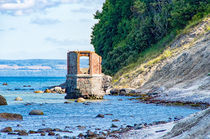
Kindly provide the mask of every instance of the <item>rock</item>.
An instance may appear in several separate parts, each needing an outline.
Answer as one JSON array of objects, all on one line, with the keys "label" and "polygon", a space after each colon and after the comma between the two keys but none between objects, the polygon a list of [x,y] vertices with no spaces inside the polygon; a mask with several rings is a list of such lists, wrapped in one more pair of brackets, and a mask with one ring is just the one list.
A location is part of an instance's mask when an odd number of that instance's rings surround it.
[{"label": "rock", "polygon": [[43,92],[46,93],[51,93],[51,90],[49,89],[47,89]]},{"label": "rock", "polygon": [[61,138],[63,138],[59,135],[61,134],[56,134],[55,137],[56,135],[56,139]]},{"label": "rock", "polygon": [[114,120],[111,121],[113,122],[118,122],[119,120],[118,119],[114,119]]},{"label": "rock", "polygon": [[114,114],[104,114],[107,115],[112,116]]},{"label": "rock", "polygon": [[34,93],[45,93],[43,91],[37,90],[39,91],[34,91]]},{"label": "rock", "polygon": [[27,104],[23,104],[26,106],[32,105],[32,103],[25,103]]},{"label": "rock", "polygon": [[97,136],[93,131],[92,133],[89,129],[86,133],[88,137],[96,137]]},{"label": "rock", "polygon": [[1,84],[5,86],[9,84],[6,83]]},{"label": "rock", "polygon": [[87,101],[83,98],[79,98],[75,101],[78,102],[84,102]]},{"label": "rock", "polygon": [[24,100],[20,97],[16,97],[15,100],[16,101],[22,101]]},{"label": "rock", "polygon": [[84,137],[85,136],[81,133],[77,136],[80,138]]},{"label": "rock", "polygon": [[175,118],[174,116],[174,121],[176,121],[180,120],[184,118],[183,116],[176,116]]},{"label": "rock", "polygon": [[23,87],[31,87],[31,85],[23,85]]},{"label": "rock", "polygon": [[24,130],[20,130],[18,133],[19,136],[28,136],[28,133]]},{"label": "rock", "polygon": [[30,130],[28,133],[31,134],[36,134],[38,132]]},{"label": "rock", "polygon": [[80,130],[85,130],[86,128],[87,127],[83,126],[80,125],[76,127]]},{"label": "rock", "polygon": [[105,75],[104,74],[102,83],[103,87],[103,89],[106,93],[106,90],[109,90],[107,89],[111,87],[112,77],[107,75]]},{"label": "rock", "polygon": [[23,120],[23,119],[22,115],[18,114],[6,113],[0,113],[0,120]]},{"label": "rock", "polygon": [[53,129],[53,131],[58,132],[62,132],[62,130],[58,128],[54,128],[56,129]]},{"label": "rock", "polygon": [[110,91],[114,88],[107,88],[105,93],[107,94],[105,95],[110,95],[111,94]]},{"label": "rock", "polygon": [[3,132],[7,132],[5,133],[12,132],[12,128],[11,127],[8,127],[4,128],[0,131]]},{"label": "rock", "polygon": [[119,126],[117,126],[113,124],[112,123],[111,128],[117,128]]},{"label": "rock", "polygon": [[45,133],[43,132],[42,131],[41,136],[45,136]]},{"label": "rock", "polygon": [[111,95],[119,95],[120,91],[119,89],[111,89],[110,92]]},{"label": "rock", "polygon": [[19,135],[17,133],[9,132],[8,135]]},{"label": "rock", "polygon": [[120,89],[119,95],[123,95],[122,96],[129,94],[135,94],[137,92],[135,90],[128,88],[122,88],[124,89]]},{"label": "rock", "polygon": [[0,105],[8,105],[6,99],[2,96],[0,94]]},{"label": "rock", "polygon": [[51,128],[44,128],[42,129],[38,129],[38,132],[41,132],[39,133],[44,132],[49,132],[54,130]]},{"label": "rock", "polygon": [[55,136],[55,133],[51,131],[47,134],[50,136]]},{"label": "rock", "polygon": [[62,90],[62,88],[60,87],[56,87],[53,89],[57,92],[63,91]]},{"label": "rock", "polygon": [[63,103],[68,104],[72,102],[70,102],[66,101]]},{"label": "rock", "polygon": [[103,114],[99,114],[95,117],[98,118],[104,118],[104,115]]},{"label": "rock", "polygon": [[43,111],[39,110],[33,110],[28,114],[31,115],[44,115]]}]

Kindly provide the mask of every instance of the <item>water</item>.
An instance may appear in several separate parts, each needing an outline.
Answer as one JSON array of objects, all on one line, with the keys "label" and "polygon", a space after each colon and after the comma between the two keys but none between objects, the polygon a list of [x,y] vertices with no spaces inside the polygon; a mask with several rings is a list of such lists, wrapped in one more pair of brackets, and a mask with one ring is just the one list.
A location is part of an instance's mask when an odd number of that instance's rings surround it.
[{"label": "water", "polygon": [[[0,106],[0,113],[6,112],[9,113],[17,113],[23,115],[23,121],[14,121],[0,122],[0,129],[10,126],[14,129],[36,130],[43,128],[59,128],[65,130],[73,131],[73,133],[58,133],[63,136],[65,135],[72,136],[76,136],[80,133],[85,133],[89,128],[91,131],[95,131],[95,128],[102,128],[100,130],[109,129],[113,122],[111,121],[114,119],[119,119],[119,122],[115,122],[113,123],[119,127],[121,126],[132,125],[142,123],[151,123],[155,121],[168,121],[169,118],[173,118],[177,116],[187,116],[200,110],[194,109],[185,107],[167,106],[160,105],[139,103],[135,100],[129,100],[130,97],[116,96],[105,96],[105,100],[101,101],[96,101],[92,102],[88,105],[84,105],[83,103],[77,103],[73,101],[69,104],[65,104],[64,94],[34,94],[32,89],[39,90],[43,90],[49,86],[57,85],[65,82],[65,78],[61,77],[0,77],[0,94],[4,96],[7,100],[9,105],[5,106]],[[29,112],[34,109],[38,109],[44,111],[44,116],[33,116],[29,115]],[[17,138],[17,136],[8,135],[1,133],[0,138]],[[94,118],[99,114],[114,114],[112,115],[105,115],[105,118]],[[18,96],[24,99],[21,103],[13,100]],[[38,133],[25,138],[41,138]],[[79,125],[87,127],[85,130],[80,130],[76,127]],[[3,86],[4,81],[8,83],[8,86]],[[23,85],[31,85],[31,87],[23,87]],[[32,105],[23,105],[27,103],[32,103]],[[17,124],[23,125],[21,127],[17,127]],[[123,101],[119,101],[120,98]]]}]

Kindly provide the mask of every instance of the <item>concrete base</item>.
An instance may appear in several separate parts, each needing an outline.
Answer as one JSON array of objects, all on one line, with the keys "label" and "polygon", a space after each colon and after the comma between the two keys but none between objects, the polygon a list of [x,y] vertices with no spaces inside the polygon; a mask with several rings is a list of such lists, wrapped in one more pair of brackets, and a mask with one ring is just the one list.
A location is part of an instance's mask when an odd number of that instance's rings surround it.
[{"label": "concrete base", "polygon": [[76,99],[80,97],[82,97],[86,99],[103,99],[103,97],[105,94],[102,83],[103,79],[103,75],[94,75],[84,74],[80,74],[78,75],[67,75],[66,86],[66,90],[67,96],[66,94],[65,99]]}]

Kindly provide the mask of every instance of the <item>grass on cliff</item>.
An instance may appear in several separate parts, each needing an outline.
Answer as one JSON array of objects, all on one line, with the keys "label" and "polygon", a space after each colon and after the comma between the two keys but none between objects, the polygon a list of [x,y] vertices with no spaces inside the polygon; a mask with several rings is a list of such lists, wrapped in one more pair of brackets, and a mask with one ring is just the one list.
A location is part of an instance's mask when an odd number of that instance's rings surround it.
[{"label": "grass on cliff", "polygon": [[[132,63],[127,66],[123,68],[118,72],[114,75],[113,80],[114,82],[118,80],[122,75],[128,73],[128,72],[133,70],[138,66],[144,63],[149,61],[150,63],[151,64],[159,61],[160,59],[158,58],[157,60],[156,58],[161,55],[164,51],[167,45],[170,44],[175,37],[176,36],[176,32],[174,32],[176,31],[172,32],[156,44],[151,47],[150,47],[141,53],[140,53],[138,58],[136,62]],[[152,63],[151,61],[152,59]]]},{"label": "grass on cliff", "polygon": [[[132,71],[133,71],[138,68],[143,64],[147,66],[151,66],[171,56],[172,56],[172,54],[176,52],[176,50],[172,51],[169,49],[167,49],[167,46],[170,46],[171,43],[180,36],[186,34],[191,31],[191,29],[197,25],[206,18],[210,18],[210,14],[208,14],[201,18],[195,17],[197,18],[193,18],[186,27],[182,30],[177,30],[173,31],[157,43],[151,47],[139,54],[139,56],[136,61],[123,68],[118,72],[114,75],[113,79],[113,83],[117,82],[122,75],[130,74],[128,73]],[[210,29],[209,25],[208,27],[207,25],[206,31],[209,31]]]}]

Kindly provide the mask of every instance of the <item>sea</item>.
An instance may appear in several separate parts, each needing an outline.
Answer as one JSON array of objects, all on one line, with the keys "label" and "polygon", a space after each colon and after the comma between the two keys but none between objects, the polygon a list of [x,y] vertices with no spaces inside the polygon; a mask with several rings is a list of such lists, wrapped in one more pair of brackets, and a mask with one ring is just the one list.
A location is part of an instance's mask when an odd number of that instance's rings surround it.
[{"label": "sea", "polygon": [[[71,137],[76,136],[81,133],[85,134],[88,130],[95,132],[100,132],[108,130],[115,130],[121,127],[125,127],[129,125],[133,126],[135,124],[152,123],[156,121],[168,121],[172,120],[177,117],[185,117],[201,110],[193,108],[188,107],[176,106],[169,106],[153,104],[148,104],[142,103],[137,100],[131,100],[132,97],[120,96],[110,96],[108,95],[104,97],[104,100],[96,101],[91,101],[88,103],[78,103],[73,100],[64,100],[65,94],[59,94],[49,93],[37,94],[33,92],[36,90],[44,90],[51,86],[55,86],[61,84],[65,82],[65,77],[0,77],[0,94],[6,98],[8,105],[4,106],[0,106],[0,113],[15,113],[20,114],[24,117],[22,121],[0,121],[0,130],[6,127],[11,127],[15,130],[25,130],[27,131],[32,130],[36,131],[43,128],[58,128],[64,131],[71,131],[69,132],[59,132],[60,136],[67,136]],[[45,138],[57,138],[46,135],[44,137],[39,134],[31,134],[28,136],[23,136],[20,138],[32,138],[36,139]],[[30,110],[42,110],[45,114],[40,116],[34,115],[29,115]],[[10,139],[11,138],[17,138],[20,136],[13,135],[9,135],[5,133],[0,133],[0,138]],[[96,118],[97,114],[102,114],[106,116],[103,118]],[[15,101],[14,99],[19,96],[24,100],[22,101]],[[112,123],[113,124],[119,127],[117,128],[111,128]],[[111,122],[115,119],[120,120],[117,122]],[[7,83],[8,85],[3,85],[3,83]]]}]

